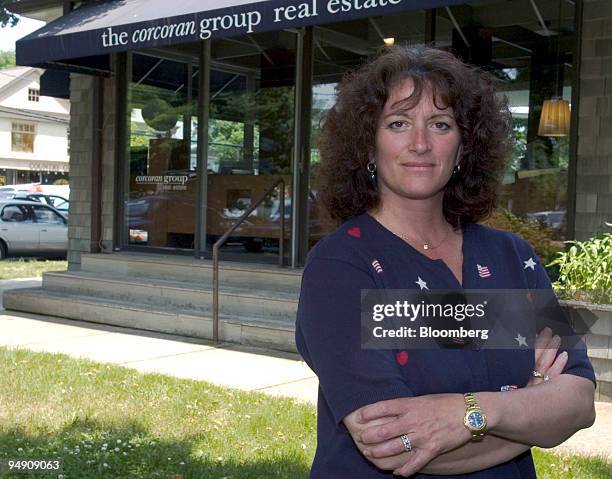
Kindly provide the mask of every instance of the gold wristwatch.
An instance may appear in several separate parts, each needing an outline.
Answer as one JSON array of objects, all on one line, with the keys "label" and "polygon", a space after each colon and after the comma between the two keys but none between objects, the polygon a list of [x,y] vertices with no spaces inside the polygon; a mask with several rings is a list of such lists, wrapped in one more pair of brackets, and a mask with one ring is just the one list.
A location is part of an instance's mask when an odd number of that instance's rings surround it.
[{"label": "gold wristwatch", "polygon": [[477,441],[482,440],[486,434],[487,430],[487,421],[486,416],[482,411],[478,405],[475,397],[473,393],[465,393],[464,398],[467,408],[464,417],[464,425],[469,430],[472,435],[472,440]]}]

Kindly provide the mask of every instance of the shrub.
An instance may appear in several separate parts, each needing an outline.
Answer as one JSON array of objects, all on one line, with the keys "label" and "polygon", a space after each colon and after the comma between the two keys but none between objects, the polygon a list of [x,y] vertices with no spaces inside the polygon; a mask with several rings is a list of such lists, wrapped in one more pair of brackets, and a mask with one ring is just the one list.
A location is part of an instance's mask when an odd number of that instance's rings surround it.
[{"label": "shrub", "polygon": [[550,264],[563,249],[562,243],[553,240],[554,233],[551,229],[546,227],[539,223],[532,222],[517,216],[508,210],[503,208],[498,208],[483,224],[496,228],[516,233],[530,244],[538,255],[545,266],[547,272],[552,281],[556,280],[558,273],[558,266]]},{"label": "shrub", "polygon": [[[611,303],[612,293],[612,231],[603,232],[584,242],[576,241],[565,241],[571,245],[567,251],[558,254],[557,258],[552,261],[551,265],[559,267],[559,278],[553,285],[559,297],[597,303]],[[612,223],[606,223],[607,227],[612,227]]]}]

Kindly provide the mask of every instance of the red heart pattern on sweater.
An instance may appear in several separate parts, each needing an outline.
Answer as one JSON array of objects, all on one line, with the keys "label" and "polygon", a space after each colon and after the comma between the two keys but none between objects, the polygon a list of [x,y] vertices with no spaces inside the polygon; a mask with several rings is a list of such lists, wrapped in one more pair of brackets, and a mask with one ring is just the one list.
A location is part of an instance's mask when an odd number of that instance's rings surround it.
[{"label": "red heart pattern on sweater", "polygon": [[360,238],[361,236],[361,231],[359,227],[354,227],[352,228],[351,228],[346,232],[350,235],[356,238]]},{"label": "red heart pattern on sweater", "polygon": [[404,351],[401,351],[396,353],[396,361],[397,361],[399,365],[403,366],[407,363],[409,359],[408,352]]}]

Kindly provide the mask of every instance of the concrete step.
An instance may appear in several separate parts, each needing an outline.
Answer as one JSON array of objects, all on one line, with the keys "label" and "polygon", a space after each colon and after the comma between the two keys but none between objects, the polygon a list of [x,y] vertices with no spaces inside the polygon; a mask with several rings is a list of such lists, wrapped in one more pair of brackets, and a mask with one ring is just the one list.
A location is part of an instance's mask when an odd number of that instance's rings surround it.
[{"label": "concrete step", "polygon": [[[108,273],[96,273],[85,271],[67,271],[43,273],[43,287],[46,291],[100,298],[129,304],[133,303],[147,305],[153,308],[187,310],[196,315],[212,315],[213,294],[211,284],[190,283],[141,277],[123,277]],[[264,289],[257,283],[247,289],[225,285],[221,282],[219,294],[219,310],[221,315],[252,317],[293,324],[297,310],[299,294]]]},{"label": "concrete step", "polygon": [[[103,273],[108,273],[114,276],[155,278],[156,279],[205,284],[212,284],[212,277],[213,273],[212,260],[199,260],[192,257],[163,255],[146,253],[130,253],[123,252],[106,254],[83,254],[81,258],[81,270],[86,272]],[[290,293],[299,293],[303,268],[282,268],[276,265],[245,263],[222,261],[220,265],[220,284],[246,288],[255,286],[259,288]]]},{"label": "concrete step", "polygon": [[[196,315],[193,310],[181,310],[173,308],[163,308],[134,302],[130,303],[58,291],[52,291],[39,287],[5,291],[3,297],[4,309],[92,322],[208,339],[212,339],[212,317],[207,314]],[[220,315],[219,340],[268,348],[284,351],[296,352],[294,337],[294,325],[288,322],[268,320],[262,318]]]}]

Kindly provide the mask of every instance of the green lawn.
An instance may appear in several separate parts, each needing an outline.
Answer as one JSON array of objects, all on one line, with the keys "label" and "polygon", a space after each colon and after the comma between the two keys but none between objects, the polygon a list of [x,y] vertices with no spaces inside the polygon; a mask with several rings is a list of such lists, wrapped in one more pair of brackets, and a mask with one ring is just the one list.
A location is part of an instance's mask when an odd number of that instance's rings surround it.
[{"label": "green lawn", "polygon": [[608,462],[602,458],[589,458],[567,455],[561,456],[544,451],[534,447],[532,450],[536,467],[538,479],[588,479],[608,479],[612,477],[612,463]]},{"label": "green lawn", "polygon": [[[0,347],[0,457],[45,458],[61,457],[64,461],[64,478],[120,478],[293,479],[307,478],[316,442],[316,408],[290,400],[274,398],[258,393],[249,393],[217,387],[204,382],[179,379],[157,374],[143,374],[131,369],[71,358],[67,356]],[[535,451],[541,478],[610,478],[612,466],[601,462],[572,458],[568,460],[548,453]],[[15,478],[52,476],[13,474]]]},{"label": "green lawn", "polygon": [[249,393],[220,388],[203,382],[177,379],[161,375],[143,374],[130,369],[73,359],[63,355],[30,352],[25,350],[0,348],[0,456],[52,458],[63,457],[65,478],[188,478],[305,478],[314,452],[315,440],[315,411],[313,407],[288,400],[273,399],[258,393]]},{"label": "green lawn", "polygon": [[67,261],[63,260],[55,260],[35,259],[29,258],[25,259],[21,258],[17,259],[5,259],[0,261],[0,279],[30,278],[31,277],[41,277],[43,272],[50,271],[66,271],[67,267]]}]

